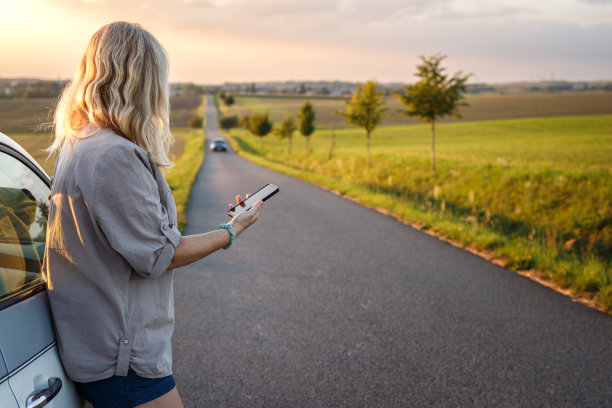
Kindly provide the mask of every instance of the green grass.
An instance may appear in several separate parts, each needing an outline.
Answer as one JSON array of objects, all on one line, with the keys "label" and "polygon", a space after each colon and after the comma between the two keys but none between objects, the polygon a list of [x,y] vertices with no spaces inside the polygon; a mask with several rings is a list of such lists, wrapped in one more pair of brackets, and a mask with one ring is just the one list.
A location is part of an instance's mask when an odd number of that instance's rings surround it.
[{"label": "green grass", "polygon": [[330,188],[370,206],[384,208],[400,219],[435,231],[445,237],[479,249],[492,251],[511,268],[519,270],[532,269],[544,271],[552,281],[577,293],[593,295],[600,304],[612,310],[612,179],[610,175],[612,152],[612,115],[583,116],[442,124],[437,127],[437,173],[433,174],[430,167],[430,141],[428,128],[422,125],[380,128],[374,132],[372,140],[372,169],[365,165],[365,135],[355,128],[336,130],[336,150],[333,158],[328,158],[332,132],[327,128],[312,135],[313,155],[304,155],[303,137],[294,134],[293,154],[287,154],[287,142],[269,136],[264,139],[264,152],[259,151],[259,139],[238,128],[231,132],[232,141],[244,156],[261,164]]},{"label": "green grass", "polygon": [[[203,162],[206,150],[205,148],[206,140],[203,129],[182,129],[173,129],[174,139],[183,141],[182,146],[179,151],[176,142],[171,157],[175,161],[175,165],[166,172],[165,177],[170,187],[173,191],[173,195],[177,209],[178,227],[182,233],[187,223],[185,213],[188,205],[192,187],[198,172]],[[195,110],[205,118],[206,106],[206,98],[202,98],[201,103]]]},{"label": "green grass", "polygon": [[183,151],[181,155],[175,162],[175,166],[168,170],[165,176],[168,183],[173,192],[174,199],[176,204],[178,217],[178,228],[182,232],[187,223],[185,215],[193,183],[204,159],[205,153],[205,138],[202,129],[174,129],[175,137],[185,137],[185,143]]}]

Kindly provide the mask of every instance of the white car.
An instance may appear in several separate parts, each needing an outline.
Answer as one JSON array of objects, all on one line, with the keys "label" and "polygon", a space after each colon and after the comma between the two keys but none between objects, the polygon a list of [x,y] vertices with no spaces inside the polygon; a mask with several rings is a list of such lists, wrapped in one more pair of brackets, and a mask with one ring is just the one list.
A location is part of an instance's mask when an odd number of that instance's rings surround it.
[{"label": "white car", "polygon": [[41,273],[42,260],[44,252],[49,204],[50,181],[48,176],[29,154],[10,138],[0,132],[0,408],[32,408],[45,406],[59,408],[83,407],[85,403],[64,371],[60,359],[45,286]]},{"label": "white car", "polygon": [[220,151],[227,152],[228,149],[227,144],[225,140],[221,138],[217,138],[212,140],[209,146],[209,150],[212,151]]}]

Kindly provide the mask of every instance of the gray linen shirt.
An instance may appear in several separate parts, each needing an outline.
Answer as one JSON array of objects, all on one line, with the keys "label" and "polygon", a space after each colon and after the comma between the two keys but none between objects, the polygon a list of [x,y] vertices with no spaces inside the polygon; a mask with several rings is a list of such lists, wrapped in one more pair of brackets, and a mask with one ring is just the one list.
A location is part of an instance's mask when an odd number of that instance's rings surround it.
[{"label": "gray linen shirt", "polygon": [[117,375],[125,377],[130,367],[141,377],[158,378],[172,374],[171,337],[174,326],[174,317],[172,271],[167,269],[182,236],[176,226],[176,209],[171,190],[150,155],[143,149],[108,129],[99,129],[88,126],[81,131],[80,139],[64,146],[56,165],[50,203],[47,241],[43,271],[48,287],[49,299],[54,319],[61,358],[68,375],[75,381],[89,382]]}]

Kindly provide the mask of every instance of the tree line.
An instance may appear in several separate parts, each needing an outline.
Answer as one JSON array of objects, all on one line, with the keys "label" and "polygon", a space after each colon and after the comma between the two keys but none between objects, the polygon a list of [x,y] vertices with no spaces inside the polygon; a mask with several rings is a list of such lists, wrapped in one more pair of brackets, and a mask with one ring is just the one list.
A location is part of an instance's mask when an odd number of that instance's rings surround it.
[{"label": "tree line", "polygon": [[263,138],[269,134],[273,133],[280,138],[288,140],[288,152],[291,153],[292,149],[292,138],[295,131],[299,130],[300,134],[306,138],[306,154],[310,153],[310,137],[315,130],[315,111],[311,102],[307,101],[301,106],[296,122],[292,114],[287,114],[275,129],[273,123],[269,117],[269,113],[254,113],[250,115],[245,115],[240,119],[235,116],[225,116],[220,119],[220,124],[222,128],[227,129],[234,127],[240,126],[246,129],[254,135],[260,137],[261,143],[261,149],[263,152]]},{"label": "tree line", "polygon": [[[465,75],[460,71],[451,76],[447,74],[441,64],[446,55],[437,54],[430,57],[421,56],[421,63],[417,65],[417,71],[415,76],[419,78],[416,83],[404,86],[401,91],[394,92],[406,109],[398,111],[409,117],[417,117],[430,125],[431,141],[431,170],[435,172],[435,122],[446,115],[461,118],[459,107],[468,105],[461,101],[466,90],[466,82],[471,74]],[[288,140],[288,150],[291,154],[293,133],[297,130],[306,138],[306,154],[310,153],[310,136],[315,130],[314,122],[316,115],[312,104],[308,101],[301,107],[296,125],[293,115],[289,114],[275,128],[267,112],[247,115],[239,119],[235,116],[223,116],[220,121],[221,127],[227,129],[238,126],[242,126],[254,135],[260,137],[263,151],[263,138],[272,132],[281,138]],[[379,84],[371,79],[356,88],[350,100],[345,101],[345,108],[335,113],[344,118],[347,123],[364,129],[366,138],[366,164],[371,167],[370,150],[371,135],[386,116],[387,109],[383,99],[384,91],[379,90]],[[231,103],[225,103],[229,106],[234,102],[232,97]],[[332,145],[330,156],[334,153]]]},{"label": "tree line", "polygon": [[69,81],[39,80],[3,80],[0,84],[0,98],[55,98],[59,96],[66,85]]}]

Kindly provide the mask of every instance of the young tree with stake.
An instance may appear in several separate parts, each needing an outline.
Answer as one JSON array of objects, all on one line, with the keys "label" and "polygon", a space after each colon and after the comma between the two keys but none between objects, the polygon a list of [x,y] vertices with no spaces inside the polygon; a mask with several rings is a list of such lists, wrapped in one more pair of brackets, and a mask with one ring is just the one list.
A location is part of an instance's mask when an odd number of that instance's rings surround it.
[{"label": "young tree with stake", "polygon": [[370,152],[370,140],[371,134],[386,116],[383,98],[384,92],[377,90],[378,84],[375,80],[369,80],[361,87],[357,86],[350,101],[346,101],[346,109],[338,114],[344,117],[349,124],[364,128],[366,135],[366,155],[368,167],[371,167]]},{"label": "young tree with stake", "polygon": [[248,122],[248,128],[251,133],[259,137],[261,141],[261,151],[263,155],[263,139],[272,129],[273,125],[269,118],[268,112],[264,113],[254,114],[249,117]]},{"label": "young tree with stake", "polygon": [[298,128],[301,134],[306,137],[306,154],[310,154],[310,137],[315,129],[314,122],[316,114],[312,105],[308,100],[302,106],[298,118]]},{"label": "young tree with stake", "polygon": [[395,93],[407,109],[398,111],[410,117],[420,117],[425,123],[429,123],[431,127],[431,157],[432,169],[435,174],[435,120],[447,115],[462,118],[458,108],[468,104],[459,102],[466,89],[465,83],[471,74],[463,76],[461,70],[451,78],[443,72],[447,70],[439,65],[446,55],[437,54],[428,58],[421,56],[422,64],[417,65],[418,72],[414,75],[421,79],[414,85],[407,85],[403,87],[403,93]]},{"label": "young tree with stake", "polygon": [[274,129],[274,133],[281,139],[288,138],[288,153],[291,154],[292,148],[292,136],[297,127],[293,119],[293,115],[287,114],[282,122],[280,123],[278,127]]}]

